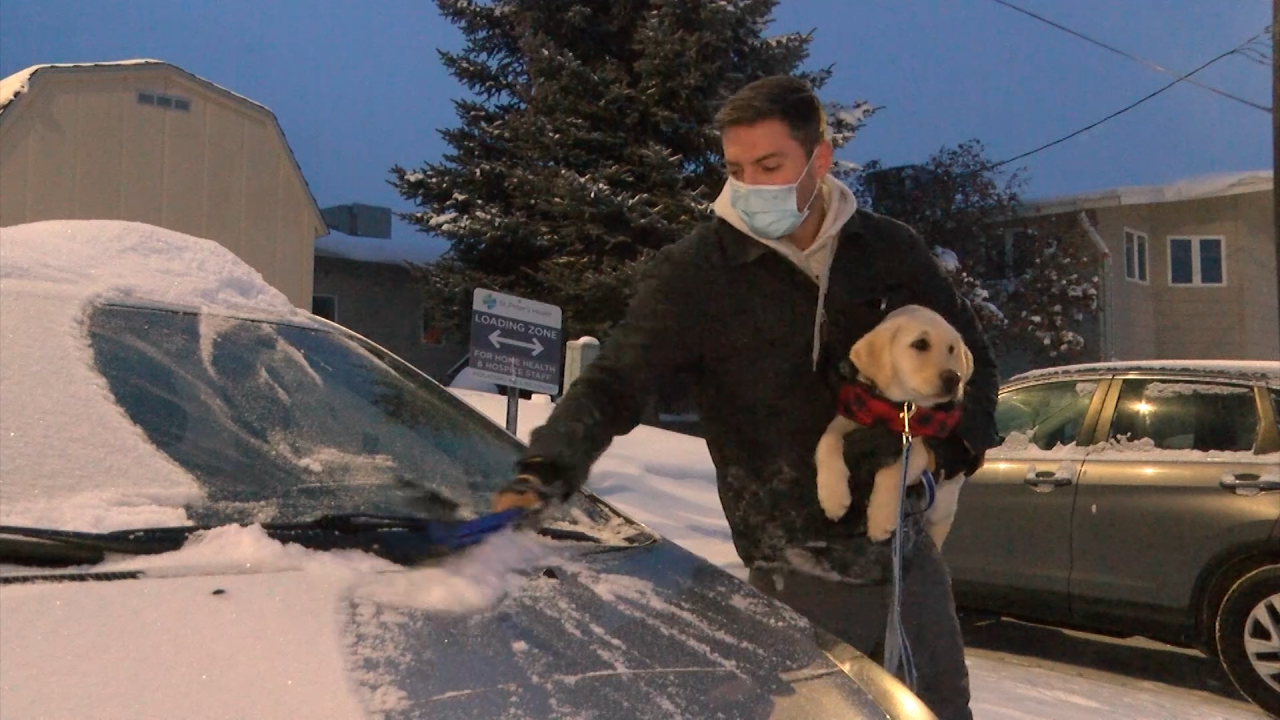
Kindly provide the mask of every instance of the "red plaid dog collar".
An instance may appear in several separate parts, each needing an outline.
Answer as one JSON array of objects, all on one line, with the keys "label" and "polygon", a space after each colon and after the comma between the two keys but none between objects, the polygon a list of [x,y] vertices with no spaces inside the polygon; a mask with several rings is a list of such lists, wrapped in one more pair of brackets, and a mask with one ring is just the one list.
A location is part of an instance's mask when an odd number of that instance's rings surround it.
[{"label": "red plaid dog collar", "polygon": [[[838,410],[840,415],[864,427],[869,427],[882,423],[895,432],[904,433],[903,405],[889,400],[864,383],[852,382],[842,384],[838,397]],[[948,409],[919,407],[910,418],[911,435],[943,438],[950,434],[961,418],[961,409],[958,404],[950,403]]]}]

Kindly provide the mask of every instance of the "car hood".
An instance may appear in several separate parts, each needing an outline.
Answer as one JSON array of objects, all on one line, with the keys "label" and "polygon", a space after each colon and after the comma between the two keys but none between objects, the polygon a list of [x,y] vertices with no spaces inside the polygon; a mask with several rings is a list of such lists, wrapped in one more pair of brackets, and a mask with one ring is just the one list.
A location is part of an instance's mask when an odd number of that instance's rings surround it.
[{"label": "car hood", "polygon": [[0,589],[0,705],[19,716],[64,717],[422,717],[527,718],[570,717],[883,718],[886,688],[866,658],[843,656],[857,683],[818,646],[809,623],[728,574],[667,541],[642,547],[557,557],[518,573],[501,601],[479,610],[447,613],[390,602],[356,590],[362,583],[406,575],[404,571],[359,574],[304,570],[156,577],[110,582],[22,583]]},{"label": "car hood", "polygon": [[368,601],[351,601],[349,634],[359,657],[353,674],[373,708],[392,718],[410,717],[525,718],[564,717],[884,718],[886,713],[818,647],[809,623],[737,579],[671,543],[659,542],[641,548],[596,554],[548,566],[528,576],[516,592],[486,612],[452,616],[379,607]]}]

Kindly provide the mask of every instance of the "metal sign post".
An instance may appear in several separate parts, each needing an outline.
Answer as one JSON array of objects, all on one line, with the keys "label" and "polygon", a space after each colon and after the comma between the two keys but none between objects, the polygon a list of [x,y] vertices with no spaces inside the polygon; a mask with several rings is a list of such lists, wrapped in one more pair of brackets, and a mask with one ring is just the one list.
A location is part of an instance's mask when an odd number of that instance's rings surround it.
[{"label": "metal sign post", "polygon": [[514,435],[517,428],[519,389],[556,396],[559,392],[563,363],[562,310],[556,306],[488,290],[477,288],[473,296],[469,366],[475,378],[507,387],[508,404],[506,427]]}]

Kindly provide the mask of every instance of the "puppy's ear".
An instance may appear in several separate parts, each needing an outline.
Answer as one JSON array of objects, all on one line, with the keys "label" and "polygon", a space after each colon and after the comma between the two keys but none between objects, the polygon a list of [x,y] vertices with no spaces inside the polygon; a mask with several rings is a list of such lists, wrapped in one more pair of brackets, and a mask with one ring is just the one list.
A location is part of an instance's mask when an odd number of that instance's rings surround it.
[{"label": "puppy's ear", "polygon": [[882,390],[891,386],[894,381],[894,367],[891,356],[892,343],[901,323],[890,320],[881,323],[868,332],[855,343],[850,353],[850,358],[858,371],[868,377],[876,386]]},{"label": "puppy's ear", "polygon": [[963,381],[967,383],[971,377],[974,370],[974,359],[972,353],[962,341],[960,345],[962,360],[962,368],[960,372]]}]

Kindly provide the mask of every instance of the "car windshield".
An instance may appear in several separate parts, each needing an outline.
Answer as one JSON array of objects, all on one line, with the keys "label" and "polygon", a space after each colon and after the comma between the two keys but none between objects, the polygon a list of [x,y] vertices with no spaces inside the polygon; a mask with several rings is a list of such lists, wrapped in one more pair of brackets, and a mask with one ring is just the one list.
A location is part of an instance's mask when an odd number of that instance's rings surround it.
[{"label": "car windshield", "polygon": [[[332,513],[418,514],[432,516],[469,517],[486,512],[491,495],[509,478],[521,444],[484,416],[401,361],[340,332],[257,320],[103,304],[89,312],[87,328],[94,361],[119,406],[152,443],[198,480],[206,498],[186,511],[195,524],[294,522]],[[600,519],[595,505],[576,498],[579,522],[586,511]]]}]

